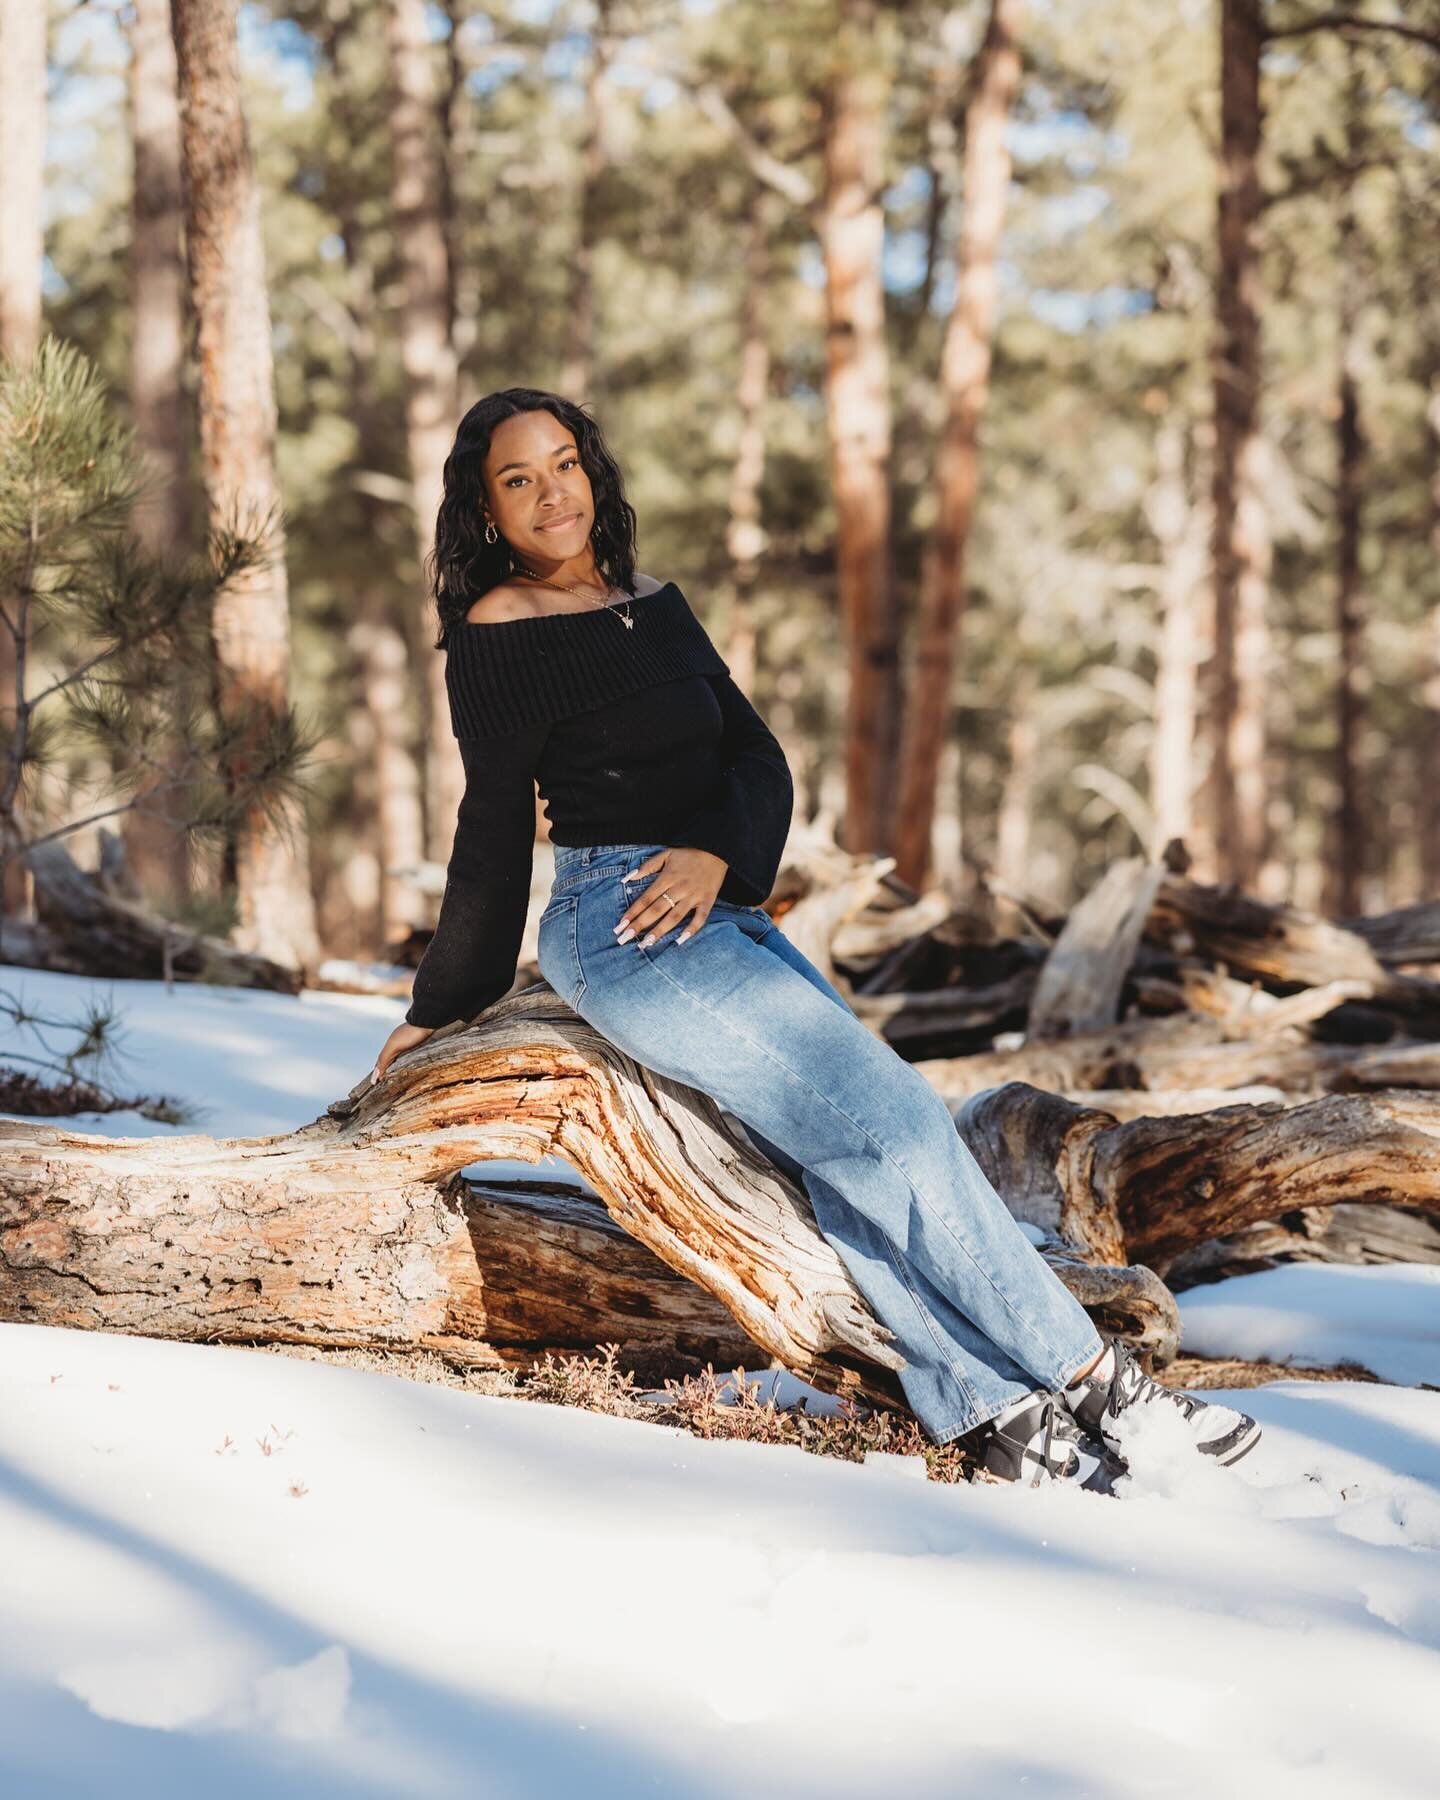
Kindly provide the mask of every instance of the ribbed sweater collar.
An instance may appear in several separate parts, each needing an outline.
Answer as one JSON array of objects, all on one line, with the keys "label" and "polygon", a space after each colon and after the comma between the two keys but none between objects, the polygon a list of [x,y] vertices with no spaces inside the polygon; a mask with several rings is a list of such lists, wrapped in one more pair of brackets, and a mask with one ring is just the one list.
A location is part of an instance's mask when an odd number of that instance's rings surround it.
[{"label": "ribbed sweater collar", "polygon": [[457,622],[447,634],[446,680],[453,729],[457,738],[481,738],[513,732],[587,711],[664,681],[695,674],[726,674],[729,670],[677,585],[672,582],[629,603],[635,622],[628,631],[618,617],[606,617],[600,610],[549,614],[483,624]]}]

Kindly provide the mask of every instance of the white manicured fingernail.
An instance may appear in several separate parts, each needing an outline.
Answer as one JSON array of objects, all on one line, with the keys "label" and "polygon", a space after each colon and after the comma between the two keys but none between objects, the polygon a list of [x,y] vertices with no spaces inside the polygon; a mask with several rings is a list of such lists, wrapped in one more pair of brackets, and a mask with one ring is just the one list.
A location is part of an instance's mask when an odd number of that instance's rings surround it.
[{"label": "white manicured fingernail", "polygon": [[379,1078],[378,1069],[372,1069],[370,1077],[370,1084],[371,1086],[375,1085]]}]

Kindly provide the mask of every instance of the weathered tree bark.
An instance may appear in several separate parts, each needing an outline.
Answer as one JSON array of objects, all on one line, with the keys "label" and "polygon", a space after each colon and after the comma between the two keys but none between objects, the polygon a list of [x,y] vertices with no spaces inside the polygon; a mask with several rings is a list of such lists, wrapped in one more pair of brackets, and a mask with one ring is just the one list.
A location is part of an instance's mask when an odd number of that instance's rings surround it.
[{"label": "weathered tree bark", "polygon": [[1338,919],[1334,923],[1365,941],[1382,964],[1387,967],[1440,962],[1440,902],[1425,901],[1379,914]]},{"label": "weathered tree bark", "polygon": [[1205,715],[1211,763],[1204,794],[1206,831],[1214,852],[1214,867],[1205,873],[1253,887],[1265,853],[1264,706],[1268,642],[1266,613],[1270,549],[1263,485],[1264,447],[1260,429],[1261,270],[1258,230],[1262,204],[1259,168],[1262,127],[1260,69],[1264,31],[1263,0],[1222,0],[1220,15],[1221,138],[1218,210],[1218,258],[1213,376],[1215,443],[1213,486],[1214,649],[1205,692]]},{"label": "weathered tree bark", "polygon": [[845,740],[845,813],[841,833],[846,848],[865,852],[885,849],[890,835],[889,810],[898,760],[900,719],[899,614],[892,581],[890,484],[891,412],[882,263],[885,224],[881,202],[888,53],[875,0],[841,0],[834,75],[827,93],[820,232],[826,269],[826,414],[837,539],[837,569],[840,610],[847,642],[849,678]]},{"label": "weathered tree bark", "polygon": [[1386,967],[1362,936],[1300,908],[1270,904],[1224,889],[1169,876],[1160,886],[1146,928],[1149,935],[1225,963],[1230,970],[1276,984],[1301,983],[1315,987],[1339,980],[1355,982],[1378,1006],[1434,1021],[1438,1029],[1427,1034],[1440,1036],[1440,984],[1425,977],[1396,974]]},{"label": "weathered tree bark", "polygon": [[[133,530],[156,550],[176,555],[190,548],[191,520],[189,449],[183,376],[185,340],[185,277],[178,79],[168,0],[135,0],[130,19],[129,91],[133,153],[132,229],[129,255],[132,320],[130,355],[130,399],[136,437],[155,487],[138,501],[132,516]],[[142,803],[125,815],[121,828],[129,861],[143,889],[158,900],[175,904],[190,892],[189,854],[185,833]],[[159,746],[163,784],[180,778],[187,763],[181,746],[172,744],[168,754]]]},{"label": "weathered tree bark", "polygon": [[1199,1283],[1298,1261],[1353,1265],[1398,1262],[1440,1264],[1440,1213],[1425,1209],[1405,1210],[1380,1204],[1369,1206],[1341,1202],[1333,1207],[1317,1207],[1286,1215],[1201,1244],[1177,1257],[1168,1271],[1167,1282],[1176,1291]]},{"label": "weathered tree bark", "polygon": [[[1235,1090],[1264,1087],[1286,1097],[1291,1104],[1328,1092],[1357,1092],[1397,1086],[1440,1090],[1440,1046],[1429,1043],[1357,1047],[1311,1042],[1289,1028],[1264,1038],[1231,1039],[1218,1024],[1181,1015],[1165,1019],[1132,1021],[1066,1040],[1047,1040],[1008,1051],[918,1060],[916,1065],[953,1108],[972,1095],[1008,1081],[1026,1082],[1074,1100],[1111,1091],[1127,1096],[1126,1111],[1174,1112],[1180,1096],[1195,1096],[1195,1103],[1178,1110],[1203,1111],[1232,1101]],[[1087,1102],[1108,1107],[1108,1100]]]},{"label": "weathered tree bark", "polygon": [[[392,212],[403,278],[399,325],[405,385],[406,434],[418,556],[422,563],[430,551],[443,488],[443,471],[459,418],[459,374],[450,328],[451,275],[442,207],[442,166],[438,148],[436,94],[424,0],[387,0],[386,15],[391,77]],[[434,861],[447,862],[464,784],[463,769],[451,728],[441,655],[424,656],[427,698],[425,786],[427,847]]]},{"label": "weathered tree bark", "polygon": [[1301,1208],[1342,1202],[1374,1202],[1428,1208],[1440,1205],[1440,1096],[1389,1089],[1367,1096],[1329,1095],[1298,1107],[1239,1106],[1179,1119],[1139,1119],[1095,1137],[1088,1179],[1114,1200],[1128,1254],[1163,1275],[1180,1253],[1198,1243]]},{"label": "weathered tree bark", "polygon": [[938,773],[949,721],[952,678],[965,595],[966,554],[973,520],[978,477],[980,428],[988,398],[992,338],[998,291],[997,258],[1004,225],[1011,164],[1004,136],[1020,78],[1019,32],[1022,0],[992,0],[966,115],[963,219],[956,259],[957,296],[946,334],[941,371],[945,410],[936,471],[937,517],[925,547],[918,606],[915,664],[908,687],[896,823],[890,838],[899,875],[917,889],[929,876]]},{"label": "weathered tree bark", "polygon": [[[171,0],[179,79],[190,294],[197,327],[200,439],[211,525],[264,531],[268,561],[228,586],[215,602],[213,621],[219,707],[229,715],[257,708],[280,717],[288,703],[290,630],[284,530],[275,475],[276,400],[258,185],[241,101],[235,0]],[[291,804],[277,817],[253,806],[232,841],[239,905],[238,946],[302,968],[319,960],[305,836],[298,806]],[[233,777],[245,782],[244,751]]]},{"label": "weathered tree bark", "polygon": [[[483,1029],[448,1028],[312,1124],[284,1138],[105,1140],[29,1123],[0,1123],[0,1316],[217,1341],[398,1344],[480,1362],[613,1339],[690,1356],[758,1347],[817,1385],[897,1405],[897,1354],[815,1225],[806,1195],[760,1157],[708,1097],[652,1074],[603,1041],[542,985],[489,1009]],[[478,1202],[450,1178],[477,1158],[539,1159],[559,1154],[590,1182],[614,1222],[709,1299],[686,1295],[593,1220],[531,1196],[524,1209]],[[1055,1267],[1149,1350],[1173,1351],[1174,1304],[1148,1271],[1082,1265],[1073,1246],[1055,1248]],[[1054,1211],[1099,1242],[1114,1226],[1077,1192]]]},{"label": "weathered tree bark", "polygon": [[957,1113],[966,1141],[1017,1217],[1062,1234],[1097,1258],[1139,1263],[1163,1276],[1177,1257],[1195,1245],[1301,1209],[1347,1201],[1433,1209],[1440,1201],[1440,1096],[1397,1089],[1368,1096],[1327,1096],[1298,1107],[1239,1105],[1177,1118],[1141,1118],[1124,1123],[1051,1094],[1015,1084],[974,1096]]},{"label": "weathered tree bark", "polygon": [[1030,1006],[1028,1026],[1029,1038],[1065,1037],[1115,1022],[1120,994],[1165,871],[1163,865],[1131,857],[1111,865],[1093,889],[1074,908],[1040,972]]}]

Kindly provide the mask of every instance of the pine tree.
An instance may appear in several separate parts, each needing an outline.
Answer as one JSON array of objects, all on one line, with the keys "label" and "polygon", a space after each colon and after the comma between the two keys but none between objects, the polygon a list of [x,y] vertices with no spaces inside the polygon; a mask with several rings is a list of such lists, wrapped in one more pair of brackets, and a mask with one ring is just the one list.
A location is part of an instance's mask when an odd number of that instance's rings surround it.
[{"label": "pine tree", "polygon": [[[262,538],[226,525],[213,529],[203,553],[182,559],[150,549],[129,531],[130,514],[144,487],[132,432],[117,421],[97,372],[78,349],[50,337],[28,361],[0,361],[0,627],[13,649],[14,690],[0,709],[0,869],[87,827],[142,809],[175,831],[223,838],[242,816],[276,816],[295,801],[308,744],[289,709],[276,710],[258,698],[220,711],[214,706],[211,616],[216,600],[263,561]],[[115,771],[102,792],[83,779],[66,784],[36,780],[46,769]],[[247,776],[234,779],[243,746]]]}]

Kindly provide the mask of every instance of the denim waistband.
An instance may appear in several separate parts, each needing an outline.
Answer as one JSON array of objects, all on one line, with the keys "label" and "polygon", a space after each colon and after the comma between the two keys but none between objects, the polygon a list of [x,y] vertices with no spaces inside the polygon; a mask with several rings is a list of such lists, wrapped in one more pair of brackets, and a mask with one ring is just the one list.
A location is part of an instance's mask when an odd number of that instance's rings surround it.
[{"label": "denim waistband", "polygon": [[621,860],[639,850],[654,847],[646,843],[628,842],[579,846],[553,845],[554,865],[557,874],[598,863]]},{"label": "denim waistband", "polygon": [[592,883],[608,879],[627,864],[666,847],[663,843],[633,842],[576,846],[554,845],[554,872],[551,890],[552,894],[570,891]]}]

